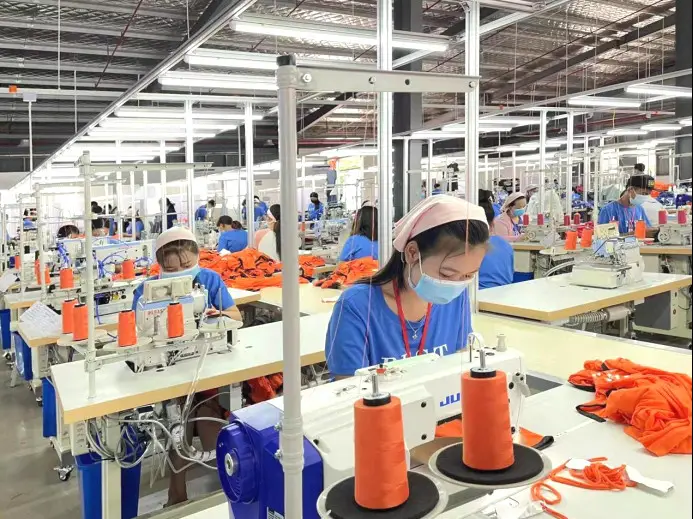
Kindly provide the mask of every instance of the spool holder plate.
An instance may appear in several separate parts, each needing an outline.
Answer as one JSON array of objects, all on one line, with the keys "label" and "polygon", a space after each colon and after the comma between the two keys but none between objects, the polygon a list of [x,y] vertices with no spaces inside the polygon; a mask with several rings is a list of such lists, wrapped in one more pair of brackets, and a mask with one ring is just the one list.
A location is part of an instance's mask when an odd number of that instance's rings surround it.
[{"label": "spool holder plate", "polygon": [[185,342],[189,342],[195,340],[198,336],[200,332],[196,329],[190,331],[186,331],[183,335],[179,336],[180,337],[169,338],[166,332],[160,333],[154,336],[153,339],[154,343],[158,345]]},{"label": "spool holder plate", "polygon": [[[421,473],[409,471],[410,482],[412,475],[416,478],[425,478],[426,482],[432,484],[438,493],[438,502],[434,508],[418,519],[431,519],[439,515],[446,509],[448,502],[448,495],[441,483],[433,478]],[[317,510],[321,518],[328,519],[336,517],[327,508],[327,499],[331,491],[337,487],[351,482],[349,488],[353,489],[353,483],[354,477],[349,477],[333,484],[322,492],[319,497],[317,503]],[[404,505],[396,508],[391,511],[371,511],[361,508],[354,503],[354,506],[365,514],[371,514],[362,517],[402,517],[402,515],[395,515],[402,512]],[[384,515],[389,513],[394,515]]]},{"label": "spool holder plate", "polygon": [[[56,342],[57,345],[62,347],[83,346],[87,346],[88,339],[77,341],[73,340],[73,336],[72,332],[67,334],[62,334]],[[107,331],[100,329],[94,329],[94,340],[99,341],[107,337]]]},{"label": "spool holder plate", "polygon": [[[474,483],[455,479],[442,473],[438,467],[438,460],[442,453],[459,452],[460,465],[462,465],[461,447],[464,442],[460,442],[445,447],[434,453],[429,460],[428,468],[435,476],[448,483],[459,486],[484,490],[511,489],[526,486],[532,484],[545,478],[552,469],[552,464],[549,458],[541,452],[535,449],[514,443],[516,454],[520,449],[525,454],[533,455],[537,459],[543,461],[543,468],[539,473],[527,479],[510,483]],[[472,472],[473,469],[466,469]],[[506,471],[499,471],[500,474]]]},{"label": "spool holder plate", "polygon": [[132,345],[128,346],[118,346],[118,342],[117,339],[111,342],[106,343],[99,349],[102,351],[108,351],[113,352],[126,351],[135,349],[143,347],[151,343],[152,339],[149,337],[139,337],[136,343]]}]

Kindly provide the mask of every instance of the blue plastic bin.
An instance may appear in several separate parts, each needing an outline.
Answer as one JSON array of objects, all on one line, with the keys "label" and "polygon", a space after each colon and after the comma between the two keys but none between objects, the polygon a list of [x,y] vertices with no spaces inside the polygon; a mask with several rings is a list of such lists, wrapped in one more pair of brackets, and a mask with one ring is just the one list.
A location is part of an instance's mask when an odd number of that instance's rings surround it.
[{"label": "blue plastic bin", "polygon": [[0,310],[0,340],[3,350],[9,350],[11,347],[11,334],[10,329],[11,315],[11,311],[8,309]]},{"label": "blue plastic bin", "polygon": [[42,378],[42,392],[43,400],[42,404],[43,426],[43,436],[46,438],[57,437],[56,399],[55,390],[51,380],[47,378]]},{"label": "blue plastic bin", "polygon": [[25,342],[17,332],[12,332],[14,347],[16,358],[16,364],[17,370],[24,380],[29,381],[33,380],[32,359],[32,355],[31,350]]},{"label": "blue plastic bin", "polygon": [[[78,480],[81,499],[82,519],[102,519],[102,484],[101,457],[94,453],[75,456],[76,465],[78,469]],[[130,469],[121,469],[121,519],[134,519],[138,514],[139,491],[141,475],[141,463]],[[127,447],[129,456],[126,461],[133,461],[143,453],[143,446],[138,445],[137,452],[133,453],[131,447]]]}]

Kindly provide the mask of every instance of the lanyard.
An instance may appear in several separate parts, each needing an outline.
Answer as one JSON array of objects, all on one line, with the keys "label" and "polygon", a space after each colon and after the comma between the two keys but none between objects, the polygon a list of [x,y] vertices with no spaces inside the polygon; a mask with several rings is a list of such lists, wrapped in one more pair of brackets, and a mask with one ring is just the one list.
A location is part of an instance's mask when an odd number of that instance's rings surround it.
[{"label": "lanyard", "polygon": [[[401,303],[400,293],[397,284],[393,280],[393,288],[399,317],[401,326],[405,350],[407,358],[411,357],[410,343],[409,340],[406,323]],[[424,351],[425,344],[432,306],[429,302],[427,309],[423,331],[417,353],[417,355],[421,355]]]}]

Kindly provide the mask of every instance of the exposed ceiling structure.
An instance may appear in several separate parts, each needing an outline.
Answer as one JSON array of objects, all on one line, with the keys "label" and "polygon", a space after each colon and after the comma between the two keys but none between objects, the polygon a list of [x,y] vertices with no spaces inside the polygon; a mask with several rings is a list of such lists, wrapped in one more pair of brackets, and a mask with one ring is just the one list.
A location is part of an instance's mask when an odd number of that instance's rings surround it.
[{"label": "exposed ceiling structure", "polygon": [[[33,107],[33,133],[35,165],[39,163],[213,17],[228,0],[3,0],[0,4],[0,171],[28,170],[28,107],[22,98],[22,90],[38,89],[40,93]],[[571,0],[551,10],[540,9],[546,2],[527,0],[489,0],[483,4],[482,25],[515,13],[533,13],[522,21],[482,35],[481,40],[482,105],[498,107],[549,98],[661,73],[673,66],[675,53],[674,0]],[[299,146],[320,147],[374,135],[374,97],[338,92],[308,99],[301,104]],[[374,46],[253,34],[226,27],[205,44],[205,48],[271,54],[294,53],[300,58],[375,64],[376,52]],[[375,30],[377,0],[258,0],[240,18],[259,16],[343,25]],[[423,0],[423,33],[452,37],[448,51],[428,54],[422,61],[422,70],[458,74],[464,73],[464,5],[460,0]],[[234,165],[240,139],[235,130],[195,143],[195,153],[213,157],[218,166]],[[424,95],[424,122],[459,118],[463,111],[463,95]],[[276,121],[269,106],[258,108],[269,113],[255,128],[256,161],[276,155]],[[238,93],[267,96],[274,93],[166,86],[154,82],[147,92]],[[181,62],[175,70],[220,73],[219,69]],[[673,110],[673,100],[648,104],[650,110]],[[259,75],[258,71],[235,70],[225,72]],[[9,94],[9,85],[17,85],[19,94]],[[214,103],[195,106],[215,109]],[[622,117],[632,122],[633,113]]]}]

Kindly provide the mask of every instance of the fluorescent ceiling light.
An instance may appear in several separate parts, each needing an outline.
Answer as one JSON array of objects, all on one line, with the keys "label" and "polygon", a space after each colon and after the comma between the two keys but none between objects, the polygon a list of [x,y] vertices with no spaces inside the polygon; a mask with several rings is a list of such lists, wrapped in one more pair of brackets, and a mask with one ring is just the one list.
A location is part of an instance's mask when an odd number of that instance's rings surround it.
[{"label": "fluorescent ceiling light", "polygon": [[[241,19],[235,20],[230,23],[232,30],[245,33],[338,43],[372,46],[377,44],[377,36],[375,30],[330,23],[323,23],[272,16],[254,15],[244,15]],[[437,52],[444,52],[448,47],[449,39],[445,37],[400,31],[393,31],[391,43],[394,48],[414,50],[427,50]]]},{"label": "fluorescent ceiling light", "polygon": [[649,124],[642,125],[641,129],[645,130],[654,131],[676,131],[682,129],[682,126],[677,124],[663,123],[647,123]]},{"label": "fluorescent ceiling light", "polygon": [[630,85],[626,89],[626,93],[643,94],[665,96],[670,98],[677,97],[692,98],[692,88],[674,86],[645,84]]},{"label": "fluorescent ceiling light", "polygon": [[540,124],[540,118],[536,117],[520,117],[492,116],[494,117],[483,118],[479,120],[480,125],[499,125],[516,127]]},{"label": "fluorescent ceiling light", "polygon": [[[141,131],[142,129],[165,130],[181,130],[185,131],[186,125],[184,120],[170,119],[154,119],[117,117],[115,118],[109,118],[100,123],[99,128],[122,129],[135,129],[135,131]],[[193,120],[193,130],[220,130],[227,131],[236,129],[237,125],[228,120],[219,120],[203,119],[201,120]]]},{"label": "fluorescent ceiling light", "polygon": [[[114,112],[117,117],[138,118],[167,119],[185,119],[185,110],[182,108],[160,107],[121,107]],[[193,109],[192,113],[193,119],[198,120],[210,119],[223,120],[245,120],[245,115],[243,111],[235,111],[211,109],[201,109]],[[263,115],[253,115],[253,120],[263,120]]]},{"label": "fluorescent ceiling light", "polygon": [[612,129],[607,132],[607,135],[612,136],[637,136],[649,134],[648,130],[640,129]]},{"label": "fluorescent ceiling light", "polygon": [[[185,138],[185,132],[173,129],[170,131],[147,131],[143,130],[139,131],[110,129],[111,128],[95,128],[88,132],[88,136],[93,137],[97,137],[106,140],[135,141],[151,141],[174,140],[180,140]],[[213,138],[217,133],[211,132],[195,132],[193,136],[196,139],[202,139]]]},{"label": "fluorescent ceiling light", "polygon": [[335,122],[360,122],[362,121],[367,122],[361,117],[343,117],[329,116],[331,117],[326,117],[325,120]]},{"label": "fluorescent ceiling light", "polygon": [[185,71],[169,71],[159,76],[158,82],[165,86],[179,86],[206,89],[258,90],[263,90],[272,91],[277,90],[277,85],[274,77],[264,76],[253,76],[230,74],[200,73]]},{"label": "fluorescent ceiling light", "polygon": [[465,138],[465,132],[444,131],[419,131],[411,133],[411,137],[415,139],[442,139]]},{"label": "fluorescent ceiling light", "polygon": [[[493,124],[488,126],[484,126],[485,120],[480,122],[479,132],[482,133],[505,132],[513,130],[511,126],[504,127]],[[463,123],[451,123],[453,124],[444,125],[442,128],[443,131],[455,131],[462,132],[466,131],[466,125]]]},{"label": "fluorescent ceiling light", "polygon": [[682,119],[681,119],[678,121],[680,125],[685,127],[687,126],[691,126],[692,124],[692,118],[690,117]]},{"label": "fluorescent ceiling light", "polygon": [[358,156],[373,156],[378,154],[378,149],[375,147],[352,147],[348,148],[341,148],[330,150],[326,150],[317,154],[321,156],[330,158],[335,157]]},{"label": "fluorescent ceiling light", "polygon": [[619,108],[624,107],[637,108],[641,106],[642,102],[638,100],[634,99],[608,97],[586,96],[578,96],[580,97],[575,97],[568,100],[568,104],[574,105],[587,106],[608,107]]},{"label": "fluorescent ceiling light", "polygon": [[520,146],[521,148],[529,150],[538,150],[539,148],[539,143],[535,142],[528,142],[526,143],[521,143]]}]

